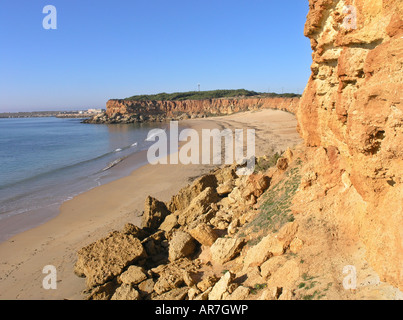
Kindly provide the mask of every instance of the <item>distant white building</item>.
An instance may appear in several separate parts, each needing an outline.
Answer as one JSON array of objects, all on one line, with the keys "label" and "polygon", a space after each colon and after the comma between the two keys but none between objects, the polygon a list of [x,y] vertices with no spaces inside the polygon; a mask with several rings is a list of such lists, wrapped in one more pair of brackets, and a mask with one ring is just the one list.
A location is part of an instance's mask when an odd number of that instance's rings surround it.
[{"label": "distant white building", "polygon": [[92,114],[93,113],[101,113],[102,111],[102,109],[88,109],[87,112],[88,113]]}]

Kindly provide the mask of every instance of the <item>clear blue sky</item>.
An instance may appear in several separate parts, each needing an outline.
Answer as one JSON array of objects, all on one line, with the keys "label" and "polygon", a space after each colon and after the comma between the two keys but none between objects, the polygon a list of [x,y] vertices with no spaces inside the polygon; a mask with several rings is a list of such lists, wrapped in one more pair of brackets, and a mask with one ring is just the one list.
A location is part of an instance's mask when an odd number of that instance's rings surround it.
[{"label": "clear blue sky", "polygon": [[[303,29],[308,9],[308,0],[197,0],[46,0],[0,0],[0,112],[16,111],[76,109],[95,107],[104,107],[109,98],[123,98],[138,94],[197,90],[197,85],[201,83],[201,90],[228,89],[246,89],[264,92],[302,92],[310,76],[311,52],[309,40],[303,36]],[[45,30],[41,24],[46,14],[42,13],[44,5],[54,5],[57,10],[57,30]]]}]

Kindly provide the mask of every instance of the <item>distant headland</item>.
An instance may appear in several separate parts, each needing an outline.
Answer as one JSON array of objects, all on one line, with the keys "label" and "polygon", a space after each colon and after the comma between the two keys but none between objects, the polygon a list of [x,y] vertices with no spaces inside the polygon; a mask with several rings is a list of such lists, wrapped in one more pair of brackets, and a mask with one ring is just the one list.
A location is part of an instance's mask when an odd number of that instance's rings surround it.
[{"label": "distant headland", "polygon": [[104,109],[86,109],[88,110],[68,111],[43,111],[21,112],[10,112],[0,113],[0,118],[34,118],[47,117],[70,118],[87,118],[92,117],[96,115],[105,111]]}]

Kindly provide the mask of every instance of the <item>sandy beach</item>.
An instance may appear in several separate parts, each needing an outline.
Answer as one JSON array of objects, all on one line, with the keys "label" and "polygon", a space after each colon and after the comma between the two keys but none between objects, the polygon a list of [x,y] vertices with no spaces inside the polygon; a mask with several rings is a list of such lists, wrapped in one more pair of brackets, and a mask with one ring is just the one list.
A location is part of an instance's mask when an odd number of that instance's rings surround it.
[{"label": "sandy beach", "polygon": [[[127,223],[139,224],[145,198],[149,195],[166,202],[191,180],[211,170],[214,165],[152,165],[148,164],[137,169],[125,177],[98,187],[82,194],[63,204],[58,215],[45,223],[15,236],[0,244],[0,299],[74,299],[83,300],[82,292],[85,288],[85,280],[76,276],[73,271],[77,250],[105,236],[111,231],[120,229]],[[256,129],[256,156],[277,152],[281,152],[302,142],[296,130],[297,122],[294,115],[282,111],[266,109],[261,111],[241,113],[223,117],[190,120],[184,121],[179,125],[193,128],[199,132],[203,129]],[[47,275],[41,272],[46,265],[55,265],[57,272],[57,290],[45,290],[42,285],[43,278]],[[139,161],[131,158],[115,167],[114,170],[127,170],[131,161]],[[144,153],[136,157],[145,157]]]}]

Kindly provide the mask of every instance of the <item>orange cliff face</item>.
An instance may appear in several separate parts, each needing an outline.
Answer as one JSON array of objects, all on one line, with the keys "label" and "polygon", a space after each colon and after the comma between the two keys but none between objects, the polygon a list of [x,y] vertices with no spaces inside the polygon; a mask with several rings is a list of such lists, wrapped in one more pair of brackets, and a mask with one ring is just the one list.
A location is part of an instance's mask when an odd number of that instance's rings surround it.
[{"label": "orange cliff face", "polygon": [[180,101],[139,101],[117,100],[109,100],[107,103],[106,120],[111,120],[119,122],[156,121],[168,118],[177,118],[186,114],[187,117],[199,117],[215,115],[226,115],[243,111],[256,110],[266,108],[279,109],[295,113],[299,103],[299,98],[234,98],[226,99],[221,99],[190,100]]},{"label": "orange cliff face", "polygon": [[[368,260],[384,280],[402,289],[403,285],[403,103],[403,2],[399,0],[309,0],[310,9],[305,27],[305,35],[310,38],[313,52],[312,73],[297,111],[298,129],[308,147],[319,147],[331,152],[338,163],[340,178],[346,186],[355,190],[358,196],[352,211],[338,213],[340,217],[351,215],[360,238],[366,246]],[[351,221],[350,217],[344,221]]]}]

